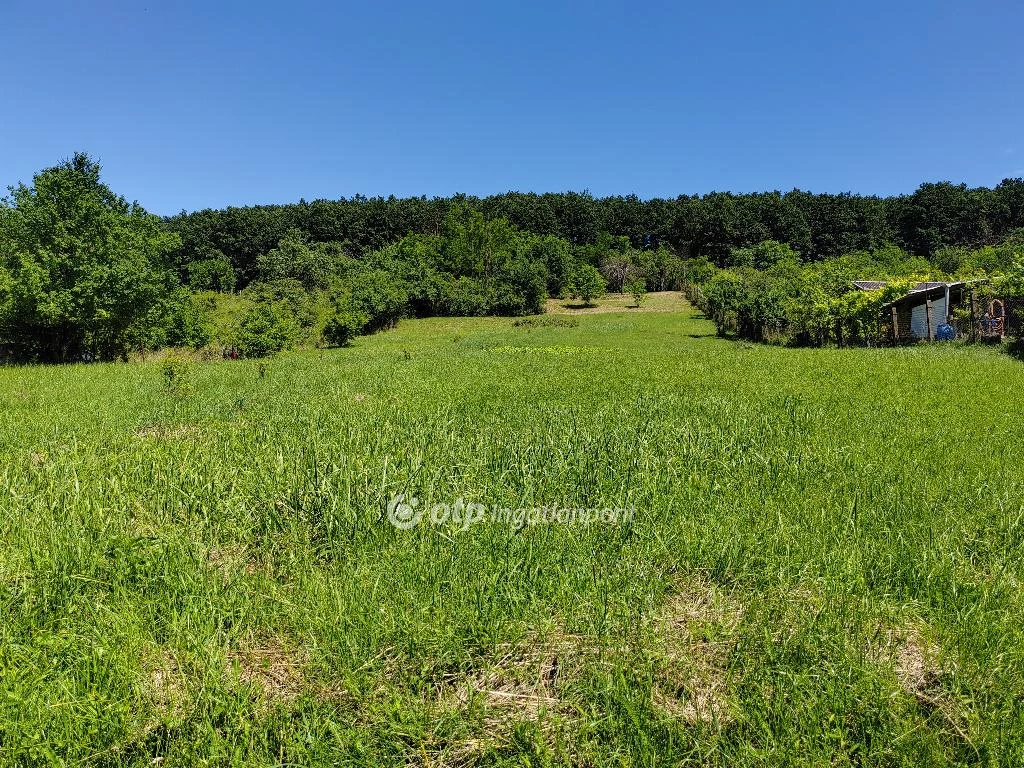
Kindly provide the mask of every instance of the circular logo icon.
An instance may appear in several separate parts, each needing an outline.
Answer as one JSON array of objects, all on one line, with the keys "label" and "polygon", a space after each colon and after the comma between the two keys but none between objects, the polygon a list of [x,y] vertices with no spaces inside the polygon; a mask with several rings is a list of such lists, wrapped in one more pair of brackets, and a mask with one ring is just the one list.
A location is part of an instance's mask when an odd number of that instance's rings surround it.
[{"label": "circular logo icon", "polygon": [[419,501],[416,497],[407,498],[403,493],[392,498],[387,506],[388,517],[393,526],[402,530],[407,530],[413,528],[419,523],[422,516],[422,509],[418,509]]}]

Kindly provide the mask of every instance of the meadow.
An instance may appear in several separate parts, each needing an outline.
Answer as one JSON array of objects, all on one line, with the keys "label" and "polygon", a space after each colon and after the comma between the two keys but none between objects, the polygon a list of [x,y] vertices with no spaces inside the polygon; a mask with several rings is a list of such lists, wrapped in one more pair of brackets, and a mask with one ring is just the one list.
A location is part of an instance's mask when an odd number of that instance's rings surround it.
[{"label": "meadow", "polygon": [[[952,345],[891,349],[786,349],[720,339],[709,321],[660,297],[661,312],[615,311],[522,322],[504,318],[412,320],[338,350],[293,352],[265,361],[147,362],[0,368],[0,602],[0,763],[13,766],[510,765],[1018,765],[1024,762],[1024,522],[1024,366],[996,349]],[[497,522],[391,525],[387,508],[399,494],[423,508],[460,501],[492,508],[632,508],[632,518],[586,524]]]}]

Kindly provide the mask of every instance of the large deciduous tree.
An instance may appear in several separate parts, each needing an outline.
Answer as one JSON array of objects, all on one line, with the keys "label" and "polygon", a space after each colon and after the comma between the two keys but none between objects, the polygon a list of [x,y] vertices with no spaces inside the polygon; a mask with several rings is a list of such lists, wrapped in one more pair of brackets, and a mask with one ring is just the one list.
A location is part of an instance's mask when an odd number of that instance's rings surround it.
[{"label": "large deciduous tree", "polygon": [[10,358],[57,362],[88,359],[111,359],[125,355],[129,348],[147,338],[153,324],[160,322],[162,299],[173,289],[175,281],[166,265],[166,255],[178,245],[178,236],[164,231],[158,218],[113,193],[100,179],[100,166],[84,154],[76,154],[72,159],[36,174],[31,185],[14,186],[0,208],[0,341]]}]

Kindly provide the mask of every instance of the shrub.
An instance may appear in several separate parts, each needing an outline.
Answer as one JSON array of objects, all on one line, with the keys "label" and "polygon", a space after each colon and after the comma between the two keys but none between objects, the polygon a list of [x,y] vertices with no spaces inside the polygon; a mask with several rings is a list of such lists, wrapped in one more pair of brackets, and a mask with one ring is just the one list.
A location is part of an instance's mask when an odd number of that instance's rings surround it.
[{"label": "shrub", "polygon": [[488,313],[488,298],[480,281],[467,277],[455,278],[447,274],[435,274],[429,279],[428,294],[432,312],[440,315],[462,317],[482,316]]},{"label": "shrub", "polygon": [[199,348],[211,342],[212,334],[212,327],[204,306],[206,301],[193,294],[183,290],[173,294],[169,303],[166,324],[165,343],[169,346]]},{"label": "shrub", "polygon": [[344,309],[334,313],[328,320],[323,330],[323,340],[328,346],[341,347],[349,345],[354,338],[359,335],[369,320],[365,314],[357,310]]},{"label": "shrub", "polygon": [[569,298],[581,300],[585,305],[591,305],[595,299],[602,297],[606,290],[606,283],[599,270],[590,264],[582,264],[574,271],[569,286]]},{"label": "shrub", "polygon": [[647,293],[646,285],[643,279],[635,277],[626,282],[625,291],[631,295],[636,307],[640,306]]},{"label": "shrub", "polygon": [[513,321],[513,327],[530,329],[538,327],[548,327],[561,328],[578,327],[579,322],[576,318],[556,315],[544,315],[535,317],[523,317]]},{"label": "shrub", "polygon": [[175,397],[183,398],[190,394],[193,388],[192,375],[192,366],[188,361],[176,355],[170,355],[163,362],[160,368],[166,390]]},{"label": "shrub", "polygon": [[362,332],[370,333],[395,326],[404,314],[409,300],[408,292],[404,284],[384,270],[375,269],[357,273],[350,278],[344,289],[348,293],[352,307],[366,316],[367,320]]},{"label": "shrub", "polygon": [[236,345],[243,356],[249,358],[260,358],[269,356],[292,346],[299,336],[300,327],[284,302],[256,303],[241,319],[237,333],[237,341]]},{"label": "shrub", "polygon": [[186,266],[188,286],[196,291],[212,291],[230,293],[234,291],[237,281],[235,272],[229,260],[220,251],[212,251],[207,258],[201,259],[190,263]]}]

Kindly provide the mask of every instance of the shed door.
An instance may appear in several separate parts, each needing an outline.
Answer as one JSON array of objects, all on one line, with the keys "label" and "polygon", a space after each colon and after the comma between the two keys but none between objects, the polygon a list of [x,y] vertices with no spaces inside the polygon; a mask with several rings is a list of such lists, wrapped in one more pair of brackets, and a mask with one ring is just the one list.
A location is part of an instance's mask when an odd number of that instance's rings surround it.
[{"label": "shed door", "polygon": [[[929,332],[926,302],[912,307],[911,320],[911,335],[916,338],[925,339],[929,338]],[[946,321],[946,302],[944,296],[932,301],[932,331],[933,335],[938,326]]]},{"label": "shed door", "polygon": [[924,303],[912,307],[911,316],[911,335],[916,338],[924,339],[928,338],[928,332],[927,309]]}]

